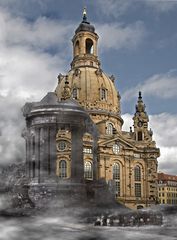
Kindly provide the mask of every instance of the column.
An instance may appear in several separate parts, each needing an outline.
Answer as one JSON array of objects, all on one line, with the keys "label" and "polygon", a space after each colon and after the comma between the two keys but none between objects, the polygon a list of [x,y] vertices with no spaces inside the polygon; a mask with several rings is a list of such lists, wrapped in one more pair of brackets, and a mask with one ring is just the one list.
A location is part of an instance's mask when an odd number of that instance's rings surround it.
[{"label": "column", "polygon": [[31,165],[30,150],[30,145],[31,147],[30,141],[30,137],[28,136],[25,137],[26,145],[26,173],[28,177],[31,177]]},{"label": "column", "polygon": [[36,131],[37,140],[36,141],[36,156],[35,160],[36,166],[36,171],[38,179],[39,184],[40,182],[40,173],[41,157],[40,151],[41,149],[41,128],[37,128]]},{"label": "column", "polygon": [[97,155],[98,157],[97,152],[97,147],[98,149],[97,142],[97,138],[96,134],[92,134],[93,140],[93,147],[92,145],[93,149],[93,180],[97,180],[98,178],[98,167],[97,160],[98,162]]},{"label": "column", "polygon": [[56,155],[57,157],[56,150],[56,126],[52,126],[50,129],[49,134],[50,134],[49,143],[49,155],[50,155],[48,159],[48,165],[49,163],[48,167],[50,168],[50,173],[52,177],[53,175],[53,178],[56,174]]},{"label": "column", "polygon": [[72,126],[71,131],[71,140],[72,144],[71,151],[71,179],[78,182],[83,182],[84,180],[84,169],[83,152],[83,130],[81,126]]},{"label": "column", "polygon": [[48,161],[47,163],[48,159],[48,138],[47,140],[48,134],[48,129],[47,127],[43,127],[41,134],[41,147],[40,151],[41,167],[41,172],[40,170],[41,177],[42,179],[40,180],[44,180],[47,176],[48,178]]},{"label": "column", "polygon": [[50,151],[50,132],[51,128],[50,125],[47,129],[47,137],[46,142],[47,140],[47,147],[46,145],[47,150],[46,148],[47,154],[46,153],[47,156],[47,168],[48,176],[50,176],[51,172],[51,166]]}]

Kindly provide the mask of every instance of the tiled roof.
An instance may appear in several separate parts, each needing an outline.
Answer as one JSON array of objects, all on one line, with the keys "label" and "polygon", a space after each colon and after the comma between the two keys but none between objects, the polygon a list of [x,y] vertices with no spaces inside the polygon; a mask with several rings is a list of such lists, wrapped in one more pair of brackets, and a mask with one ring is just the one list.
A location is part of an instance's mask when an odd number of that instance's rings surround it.
[{"label": "tiled roof", "polygon": [[173,175],[171,175],[163,173],[158,173],[158,180],[167,181],[177,181],[177,176]]}]

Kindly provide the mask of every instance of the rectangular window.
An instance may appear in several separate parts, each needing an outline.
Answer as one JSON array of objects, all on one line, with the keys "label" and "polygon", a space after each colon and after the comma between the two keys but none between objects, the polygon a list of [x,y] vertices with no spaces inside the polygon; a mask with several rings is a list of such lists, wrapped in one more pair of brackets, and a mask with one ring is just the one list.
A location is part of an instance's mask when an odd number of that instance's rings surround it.
[{"label": "rectangular window", "polygon": [[119,197],[120,195],[120,182],[119,181],[115,181],[116,192],[115,190],[116,194],[116,197]]},{"label": "rectangular window", "polygon": [[77,92],[78,92],[77,88],[74,88],[72,94],[73,98],[76,99],[79,97],[76,95],[78,95]]},{"label": "rectangular window", "polygon": [[87,154],[92,154],[92,148],[83,148],[83,152]]},{"label": "rectangular window", "polygon": [[141,183],[135,183],[135,196],[137,197],[141,197]]},{"label": "rectangular window", "polygon": [[107,93],[106,89],[102,88],[100,90],[100,96],[101,100],[107,100]]}]

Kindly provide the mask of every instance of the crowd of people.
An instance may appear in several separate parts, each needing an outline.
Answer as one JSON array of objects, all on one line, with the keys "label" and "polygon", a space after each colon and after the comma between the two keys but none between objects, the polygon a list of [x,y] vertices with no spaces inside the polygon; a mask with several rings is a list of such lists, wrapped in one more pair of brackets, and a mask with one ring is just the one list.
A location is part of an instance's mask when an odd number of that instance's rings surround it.
[{"label": "crowd of people", "polygon": [[102,215],[97,217],[94,224],[96,226],[123,226],[121,227],[130,226],[134,226],[153,225],[162,225],[163,223],[163,216],[161,213],[153,212],[140,212],[139,211],[135,212],[126,214],[110,215]]}]

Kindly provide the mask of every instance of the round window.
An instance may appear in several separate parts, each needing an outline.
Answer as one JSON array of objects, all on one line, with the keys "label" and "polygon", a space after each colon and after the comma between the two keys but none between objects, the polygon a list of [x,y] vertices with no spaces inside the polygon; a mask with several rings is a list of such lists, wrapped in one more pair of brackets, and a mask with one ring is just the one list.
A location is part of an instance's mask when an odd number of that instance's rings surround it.
[{"label": "round window", "polygon": [[118,144],[114,144],[113,147],[113,153],[118,154],[120,150],[120,146]]},{"label": "round window", "polygon": [[59,141],[58,146],[58,150],[61,151],[65,150],[67,145],[66,142],[67,141]]}]

